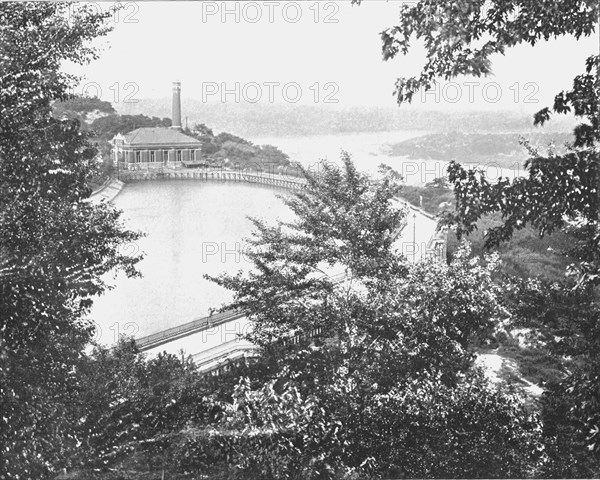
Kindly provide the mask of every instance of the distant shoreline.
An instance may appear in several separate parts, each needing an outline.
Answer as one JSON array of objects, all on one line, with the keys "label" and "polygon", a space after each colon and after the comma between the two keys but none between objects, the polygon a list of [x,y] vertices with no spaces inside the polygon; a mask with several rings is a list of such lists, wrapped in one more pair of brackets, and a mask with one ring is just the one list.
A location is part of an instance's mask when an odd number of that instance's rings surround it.
[{"label": "distant shoreline", "polygon": [[[533,115],[538,110],[537,106],[528,112],[514,111],[459,111],[429,110],[393,105],[383,107],[365,106],[267,104],[221,103],[205,103],[193,98],[185,98],[185,113],[189,124],[202,123],[209,125],[216,132],[226,131],[247,138],[351,134],[406,130],[434,132],[457,130],[464,132],[526,132],[533,128]],[[169,116],[172,101],[168,98],[154,99],[141,99],[136,103],[115,105],[120,114],[142,114],[161,117]],[[560,131],[571,130],[576,125],[570,118],[554,118],[543,127],[545,131]]]},{"label": "distant shoreline", "polygon": [[549,133],[545,132],[525,133],[515,132],[509,133],[499,132],[483,133],[440,132],[432,133],[398,142],[387,144],[388,150],[386,154],[390,157],[404,157],[410,160],[446,161],[455,160],[462,163],[481,164],[494,164],[500,168],[518,169],[522,168],[525,161],[530,155],[525,146],[518,143],[521,137],[527,139],[533,147],[537,148],[543,153],[551,142],[555,145],[558,151],[564,150],[564,143],[572,140],[572,134],[567,132]]}]

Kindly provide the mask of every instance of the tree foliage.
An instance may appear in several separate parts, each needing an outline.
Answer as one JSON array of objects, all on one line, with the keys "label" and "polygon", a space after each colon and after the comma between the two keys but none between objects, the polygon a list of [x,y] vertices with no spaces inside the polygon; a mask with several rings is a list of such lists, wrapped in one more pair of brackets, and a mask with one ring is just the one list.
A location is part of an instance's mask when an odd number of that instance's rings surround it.
[{"label": "tree foliage", "polygon": [[450,386],[444,383],[439,374],[425,375],[397,386],[389,391],[370,398],[363,414],[367,419],[359,437],[355,441],[368,445],[384,477],[427,478],[522,478],[532,475],[543,451],[539,421],[536,414],[527,410],[518,394],[502,391],[495,387],[478,371],[470,371],[460,378],[456,385]]},{"label": "tree foliage", "polygon": [[[544,397],[543,416],[547,422],[545,434],[551,459],[546,475],[597,475],[600,470],[599,444],[600,421],[598,414],[599,357],[596,353],[599,339],[598,288],[600,284],[600,139],[598,101],[600,95],[599,56],[593,55],[586,60],[585,72],[575,77],[572,88],[556,95],[553,106],[542,109],[534,117],[534,124],[541,125],[550,119],[551,113],[562,114],[571,113],[581,122],[574,130],[574,140],[565,153],[550,151],[546,154],[531,150],[531,158],[526,162],[526,177],[489,182],[482,170],[468,170],[456,162],[451,162],[448,172],[456,197],[455,212],[447,214],[445,221],[454,225],[459,236],[472,232],[481,216],[498,212],[502,215],[502,224],[485,232],[487,247],[494,247],[511,238],[515,232],[531,224],[542,236],[560,230],[568,231],[576,240],[566,254],[577,261],[569,269],[576,279],[575,288],[581,290],[584,300],[570,305],[568,332],[559,324],[553,333],[562,340],[558,349],[550,342],[548,347],[566,361],[565,355],[574,355],[570,370],[566,370],[564,381],[549,387]],[[540,41],[566,35],[578,38],[593,34],[597,28],[599,5],[593,1],[479,1],[423,1],[401,7],[400,24],[387,29],[382,33],[384,59],[394,58],[398,53],[406,54],[415,39],[424,41],[427,59],[419,76],[398,79],[395,92],[399,103],[409,101],[420,88],[430,89],[437,79],[449,80],[459,75],[483,76],[491,73],[490,55],[505,52],[507,48],[523,43],[534,45]],[[550,327],[539,311],[530,310],[524,321],[530,327]],[[554,306],[561,307],[552,291],[540,295]],[[520,293],[531,300],[536,294],[529,287]],[[569,444],[578,446],[561,451],[556,445],[564,446]],[[559,289],[568,290],[574,285],[562,284]],[[568,298],[564,292],[558,298]]]},{"label": "tree foliage", "polygon": [[[257,269],[247,277],[224,275],[214,280],[235,292],[234,307],[246,309],[252,313],[255,327],[252,340],[261,345],[270,343],[273,339],[307,332],[322,325],[324,318],[330,319],[327,333],[347,338],[354,327],[341,312],[332,311],[320,318],[306,314],[315,308],[329,309],[331,295],[342,295],[349,299],[353,290],[353,283],[360,279],[376,281],[402,269],[401,261],[393,252],[392,246],[395,232],[401,227],[403,212],[392,207],[390,201],[399,192],[399,182],[387,177],[378,183],[357,171],[347,154],[343,154],[343,168],[324,163],[318,175],[305,170],[304,175],[308,183],[308,190],[282,200],[295,213],[297,220],[291,223],[280,222],[275,226],[271,226],[258,219],[252,219],[257,233],[249,240],[251,248],[248,255]],[[339,284],[333,276],[343,274],[343,281]]]},{"label": "tree foliage", "polygon": [[68,60],[82,65],[97,56],[89,41],[109,31],[104,22],[107,15],[83,5],[73,8],[61,3],[8,3],[0,5],[0,243],[1,379],[2,411],[0,441],[2,445],[2,478],[43,478],[65,464],[67,454],[78,447],[76,405],[79,388],[77,369],[83,350],[92,337],[93,327],[84,320],[94,296],[107,288],[103,275],[116,268],[135,276],[137,258],[127,256],[120,247],[138,238],[137,234],[124,229],[119,220],[119,212],[109,205],[93,205],[86,200],[90,193],[87,181],[96,168],[95,151],[88,143],[76,120],[59,120],[51,115],[53,101],[66,99],[74,78],[60,71],[61,63]]},{"label": "tree foliage", "polygon": [[[420,88],[431,89],[438,79],[450,80],[460,75],[482,77],[492,73],[491,55],[504,53],[508,48],[524,43],[532,46],[543,40],[571,34],[576,38],[593,34],[597,26],[599,7],[595,0],[547,0],[536,2],[525,0],[460,0],[454,2],[432,1],[420,1],[400,6],[399,24],[384,30],[381,34],[383,60],[390,60],[400,53],[406,55],[415,41],[422,41],[426,50],[426,62],[418,76],[398,78],[395,93],[398,103],[409,102]],[[361,0],[352,0],[353,4]]]},{"label": "tree foliage", "polygon": [[182,428],[190,421],[204,423],[209,413],[202,400],[207,388],[190,359],[162,353],[150,358],[140,353],[132,340],[121,339],[113,348],[97,347],[82,363],[78,372],[81,384],[78,406],[79,417],[78,432],[82,443],[72,461],[79,467],[104,469],[113,468],[123,460],[137,453],[146,455],[151,468],[169,468],[172,453],[168,448],[169,442],[164,438]]},{"label": "tree foliage", "polygon": [[170,118],[149,117],[141,114],[135,115],[124,115],[114,114],[98,118],[93,121],[90,127],[96,136],[102,137],[104,139],[108,138],[109,140],[118,133],[125,134],[138,128],[147,127],[170,127],[172,122]]},{"label": "tree foliage", "polygon": [[116,114],[116,111],[110,102],[101,100],[97,97],[84,97],[74,95],[65,101],[57,101],[53,103],[53,112],[54,116],[60,119],[70,118],[79,120],[82,125],[82,128],[86,128],[89,121],[88,116],[96,114],[101,115],[107,115]]},{"label": "tree foliage", "polygon": [[184,132],[202,141],[202,153],[210,162],[224,164],[229,167],[240,168],[251,171],[260,171],[273,174],[277,170],[286,167],[290,164],[289,156],[273,145],[255,145],[251,142],[235,135],[226,132],[222,132],[215,136],[212,129],[205,125],[196,123],[192,128]]},{"label": "tree foliage", "polygon": [[216,281],[234,292],[233,306],[246,310],[255,327],[248,337],[262,348],[255,373],[240,383],[232,402],[221,403],[223,419],[208,430],[201,428],[183,433],[184,457],[224,463],[242,475],[260,478],[338,478],[345,475],[386,476],[525,475],[538,457],[539,422],[525,411],[519,400],[494,389],[474,369],[472,344],[492,338],[497,327],[507,316],[492,277],[497,258],[471,259],[468,247],[464,246],[450,265],[431,261],[411,266],[395,249],[396,232],[402,228],[405,212],[394,207],[391,200],[400,192],[399,178],[387,168],[375,179],[357,171],[347,154],[343,154],[341,166],[322,164],[318,172],[303,171],[309,188],[284,200],[295,214],[295,220],[271,226],[254,219],[255,230],[249,255],[256,267],[249,274],[217,277]]}]

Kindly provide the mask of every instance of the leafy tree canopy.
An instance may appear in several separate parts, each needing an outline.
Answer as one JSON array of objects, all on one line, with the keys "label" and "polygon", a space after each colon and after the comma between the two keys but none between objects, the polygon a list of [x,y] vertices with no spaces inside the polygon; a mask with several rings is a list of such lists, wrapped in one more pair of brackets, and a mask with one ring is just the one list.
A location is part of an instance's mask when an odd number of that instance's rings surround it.
[{"label": "leafy tree canopy", "polygon": [[[574,78],[572,88],[556,95],[553,106],[542,109],[534,117],[534,124],[540,125],[549,120],[552,113],[561,114],[572,113],[581,123],[574,129],[574,140],[565,153],[530,151],[525,177],[489,182],[482,170],[469,170],[452,161],[447,171],[455,192],[456,204],[455,212],[446,214],[445,221],[455,226],[458,235],[471,233],[482,215],[498,212],[502,215],[502,224],[486,231],[486,244],[491,248],[511,238],[515,232],[530,224],[542,235],[561,229],[567,231],[577,239],[567,253],[577,261],[569,268],[577,281],[575,286],[583,292],[585,301],[570,303],[569,331],[554,331],[572,351],[578,351],[576,368],[567,371],[564,381],[549,388],[544,397],[544,417],[555,422],[546,426],[548,445],[553,443],[579,445],[563,458],[559,449],[551,449],[551,475],[574,475],[595,476],[600,470],[600,420],[598,405],[598,390],[600,383],[600,358],[597,347],[600,339],[600,309],[598,305],[600,278],[600,138],[598,102],[600,93],[598,74],[600,63],[599,55],[591,55],[582,68],[583,72]],[[459,75],[483,76],[491,73],[491,56],[521,43],[534,45],[540,41],[566,35],[578,38],[593,34],[598,27],[599,3],[591,0],[531,1],[488,0],[447,2],[435,0],[402,5],[399,24],[387,29],[381,34],[384,60],[392,59],[399,53],[406,54],[415,40],[422,40],[426,50],[426,62],[419,75],[397,80],[395,93],[399,103],[409,101],[420,88],[428,89],[439,79],[449,80]],[[530,312],[528,322],[534,326],[540,319],[539,312]],[[559,302],[550,290],[542,295],[557,306]],[[529,284],[523,295],[534,296],[535,288]],[[573,285],[561,285],[560,289],[569,289]],[[556,412],[569,413],[561,418]],[[563,293],[559,298],[569,298]]]},{"label": "leafy tree canopy", "polygon": [[[534,45],[540,41],[571,34],[576,38],[594,33],[598,22],[599,4],[593,0],[545,0],[537,2],[526,0],[460,0],[454,2],[432,1],[421,1],[401,5],[399,23],[381,32],[383,60],[393,59],[398,53],[407,54],[414,40],[421,40],[425,47],[427,60],[419,76],[398,78],[395,93],[399,103],[409,101],[420,88],[430,89],[438,78],[449,80],[459,75],[484,76],[492,73],[491,55],[499,53],[504,54],[507,48],[523,43]],[[361,3],[361,0],[352,0],[352,3]]]},{"label": "leafy tree canopy", "polygon": [[124,134],[138,128],[147,127],[170,127],[172,122],[169,118],[149,117],[141,114],[135,115],[126,115],[112,114],[94,120],[91,125],[91,130],[103,138],[111,138],[118,133]]},{"label": "leafy tree canopy", "polygon": [[[491,280],[497,259],[471,260],[469,249],[464,247],[449,266],[431,261],[412,266],[395,250],[394,241],[406,214],[391,203],[401,188],[399,176],[387,168],[375,179],[357,171],[348,155],[343,153],[341,165],[321,164],[318,172],[302,171],[309,188],[283,200],[296,215],[295,221],[268,225],[256,219],[249,255],[255,268],[247,275],[217,277],[216,282],[234,291],[234,307],[245,309],[255,326],[247,337],[262,348],[252,382],[242,381],[234,394],[233,403],[220,404],[224,414],[211,433],[202,428],[184,432],[183,462],[196,468],[212,454],[213,461],[227,461],[244,475],[265,478],[335,478],[343,473],[396,476],[524,474],[535,456],[538,420],[530,419],[517,400],[493,389],[473,368],[472,344],[489,339],[507,314],[502,305],[499,287]],[[466,438],[494,438],[497,442],[475,451]],[[439,438],[436,431],[445,431],[445,438]]]},{"label": "leafy tree canopy", "polygon": [[123,228],[119,212],[109,205],[92,205],[87,199],[90,193],[87,181],[96,169],[95,152],[78,126],[78,121],[52,117],[52,102],[67,100],[75,79],[59,70],[65,59],[83,65],[97,56],[89,41],[108,32],[105,21],[109,14],[99,14],[92,6],[80,5],[75,7],[62,3],[2,3],[0,7],[0,309],[0,357],[0,387],[2,402],[0,441],[2,445],[1,475],[10,478],[46,478],[66,463],[68,454],[78,447],[76,404],[79,387],[77,369],[84,348],[92,338],[93,328],[84,318],[90,307],[93,296],[102,293],[107,286],[103,275],[114,269],[124,270],[128,275],[136,275],[135,264],[140,259],[128,256],[120,247],[137,239],[138,235]]}]

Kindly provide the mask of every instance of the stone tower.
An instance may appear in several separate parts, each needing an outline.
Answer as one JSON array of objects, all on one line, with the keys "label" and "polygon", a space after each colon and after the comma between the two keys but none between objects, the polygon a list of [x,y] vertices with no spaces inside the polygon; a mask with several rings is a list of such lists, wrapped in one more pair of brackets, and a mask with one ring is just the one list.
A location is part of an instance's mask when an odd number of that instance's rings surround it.
[{"label": "stone tower", "polygon": [[181,82],[175,81],[173,83],[172,106],[172,128],[182,131],[181,118]]}]

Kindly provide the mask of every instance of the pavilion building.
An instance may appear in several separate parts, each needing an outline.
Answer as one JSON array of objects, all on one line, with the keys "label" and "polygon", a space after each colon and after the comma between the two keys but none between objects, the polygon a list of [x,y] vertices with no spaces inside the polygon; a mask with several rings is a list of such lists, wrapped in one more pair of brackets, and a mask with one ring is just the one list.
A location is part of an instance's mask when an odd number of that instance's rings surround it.
[{"label": "pavilion building", "polygon": [[181,82],[173,82],[172,114],[172,127],[145,127],[136,129],[124,135],[118,134],[112,140],[115,164],[117,161],[122,168],[129,169],[143,169],[167,166],[172,167],[188,166],[202,163],[201,148],[203,142],[182,133],[181,120]]}]

